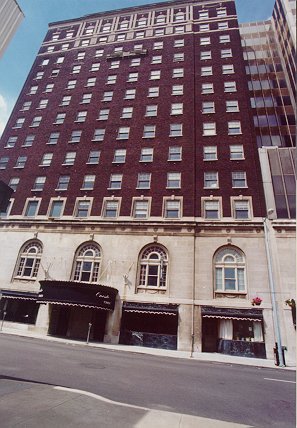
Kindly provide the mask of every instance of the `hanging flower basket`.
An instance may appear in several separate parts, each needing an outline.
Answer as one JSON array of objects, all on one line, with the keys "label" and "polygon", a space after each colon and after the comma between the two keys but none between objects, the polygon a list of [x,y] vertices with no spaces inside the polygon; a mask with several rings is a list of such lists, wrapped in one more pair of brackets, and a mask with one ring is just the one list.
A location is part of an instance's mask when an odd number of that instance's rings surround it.
[{"label": "hanging flower basket", "polygon": [[253,306],[257,306],[261,305],[262,301],[263,300],[259,297],[254,297],[251,302],[251,303]]}]

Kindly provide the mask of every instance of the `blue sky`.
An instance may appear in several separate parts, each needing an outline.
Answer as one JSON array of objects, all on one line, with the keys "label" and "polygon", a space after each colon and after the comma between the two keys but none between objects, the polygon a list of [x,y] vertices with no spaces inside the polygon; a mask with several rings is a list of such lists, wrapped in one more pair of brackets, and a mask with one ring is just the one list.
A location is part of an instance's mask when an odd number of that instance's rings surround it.
[{"label": "blue sky", "polygon": [[[25,15],[24,19],[0,61],[0,135],[25,81],[27,75],[33,63],[34,59],[47,31],[48,23],[77,17],[101,11],[110,10],[158,2],[158,0],[17,0]],[[271,16],[275,0],[235,0],[236,4],[239,21],[244,22],[267,19]]]}]

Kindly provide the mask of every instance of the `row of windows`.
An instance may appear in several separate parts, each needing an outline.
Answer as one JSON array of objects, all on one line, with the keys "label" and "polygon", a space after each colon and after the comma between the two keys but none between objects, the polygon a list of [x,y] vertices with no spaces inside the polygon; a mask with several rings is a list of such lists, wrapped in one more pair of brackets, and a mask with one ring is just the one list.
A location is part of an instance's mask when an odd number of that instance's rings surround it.
[{"label": "row of windows", "polygon": [[[219,220],[223,217],[222,202],[222,198],[206,198],[201,198],[202,202],[202,216],[208,220]],[[252,218],[251,201],[250,197],[245,199],[232,197],[231,200],[232,216],[238,220],[248,220]],[[131,217],[137,219],[148,219],[150,215],[152,201],[152,197],[146,198],[142,196],[141,198],[132,198]],[[182,217],[182,198],[163,197],[163,202],[162,217],[169,219],[178,219]],[[120,214],[121,202],[121,198],[104,198],[103,203],[101,217],[106,218],[117,218]],[[73,213],[73,216],[77,218],[89,218],[91,211],[93,202],[93,198],[77,198]],[[48,210],[47,216],[53,218],[59,218],[63,216],[66,202],[66,198],[52,198]],[[32,218],[38,215],[41,199],[37,198],[32,199],[28,198],[26,202],[23,213],[23,217]],[[1,214],[2,218],[8,215],[12,207],[12,202],[6,212]]]}]

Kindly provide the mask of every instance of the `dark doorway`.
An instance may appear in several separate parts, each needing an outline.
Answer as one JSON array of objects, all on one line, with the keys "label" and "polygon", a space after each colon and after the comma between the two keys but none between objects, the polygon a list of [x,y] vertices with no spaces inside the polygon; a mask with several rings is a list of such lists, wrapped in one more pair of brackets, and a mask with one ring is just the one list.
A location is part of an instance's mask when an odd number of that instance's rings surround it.
[{"label": "dark doorway", "polygon": [[217,352],[218,346],[218,320],[213,318],[203,318],[202,323],[202,352]]}]

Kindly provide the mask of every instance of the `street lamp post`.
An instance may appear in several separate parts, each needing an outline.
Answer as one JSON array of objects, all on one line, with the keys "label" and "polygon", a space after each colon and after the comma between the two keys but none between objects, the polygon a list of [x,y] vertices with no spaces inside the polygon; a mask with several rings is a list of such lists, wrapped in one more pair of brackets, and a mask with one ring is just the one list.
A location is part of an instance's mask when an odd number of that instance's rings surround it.
[{"label": "street lamp post", "polygon": [[[275,286],[273,273],[272,266],[272,261],[270,249],[269,236],[269,231],[267,223],[269,217],[265,217],[263,221],[264,225],[265,246],[266,250],[268,269],[269,284],[271,297],[272,307],[272,312],[274,327],[275,336],[277,341],[277,352],[280,366],[283,367],[285,366],[284,358],[283,357],[281,337],[280,326],[277,307],[277,304],[275,296]],[[268,210],[268,214],[272,214],[273,210]]]}]

